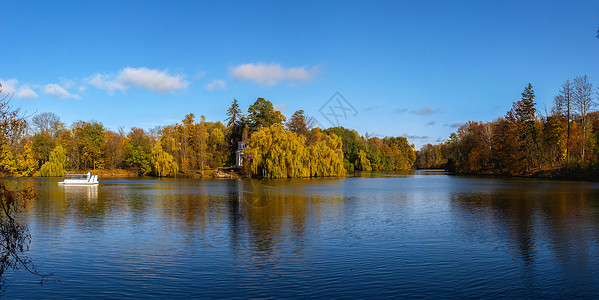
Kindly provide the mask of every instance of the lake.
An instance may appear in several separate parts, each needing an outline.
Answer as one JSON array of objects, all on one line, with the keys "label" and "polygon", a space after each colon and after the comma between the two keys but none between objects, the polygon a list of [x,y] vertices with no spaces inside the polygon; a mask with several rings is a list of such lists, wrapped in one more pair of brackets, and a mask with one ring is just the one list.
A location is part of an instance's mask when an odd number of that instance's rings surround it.
[{"label": "lake", "polygon": [[113,299],[132,298],[249,298],[327,297],[350,298],[413,297],[440,298],[544,298],[599,297],[599,183],[453,176],[438,172],[371,173],[345,178],[276,180],[213,180],[130,178],[101,178],[97,187],[73,187],[56,184],[58,180],[24,179],[19,181],[21,186],[34,186],[40,198],[28,204],[21,218],[29,227],[33,239],[28,254],[41,272],[52,272],[60,282],[48,282],[40,286],[36,277],[23,270],[8,274],[4,297],[56,299],[80,297]]}]

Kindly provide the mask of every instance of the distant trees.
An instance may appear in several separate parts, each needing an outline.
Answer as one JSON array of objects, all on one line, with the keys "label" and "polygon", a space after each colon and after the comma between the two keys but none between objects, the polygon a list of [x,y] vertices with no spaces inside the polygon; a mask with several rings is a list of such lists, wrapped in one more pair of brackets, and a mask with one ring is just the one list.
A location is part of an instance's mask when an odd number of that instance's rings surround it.
[{"label": "distant trees", "polygon": [[4,131],[0,136],[0,171],[3,175],[42,176],[60,176],[68,171],[109,170],[116,172],[131,172],[139,175],[174,176],[180,174],[188,176],[203,175],[205,170],[234,165],[238,142],[251,145],[246,151],[246,170],[250,176],[274,178],[291,177],[337,176],[346,172],[378,170],[400,170],[410,168],[415,160],[414,148],[404,137],[362,137],[354,130],[338,127],[326,129],[314,128],[315,120],[299,109],[288,119],[265,98],[258,98],[247,110],[247,115],[240,107],[238,101],[234,98],[226,113],[226,126],[219,122],[207,122],[204,116],[197,117],[192,113],[186,114],[181,122],[148,130],[135,127],[126,132],[122,128],[115,132],[96,121],[77,121],[68,126],[62,123],[58,115],[48,112],[37,114],[28,122],[23,119],[16,119],[0,124]]},{"label": "distant trees", "polygon": [[440,152],[442,157],[441,162],[445,161],[445,167],[460,173],[489,174],[499,174],[525,176],[536,174],[544,174],[552,176],[579,174],[592,174],[599,162],[599,112],[593,110],[595,106],[595,99],[592,85],[587,76],[577,76],[574,81],[566,80],[554,98],[550,116],[539,116],[537,113],[534,93],[530,84],[525,89],[520,100],[514,102],[511,110],[504,116],[492,122],[469,122],[461,126],[456,133],[453,133],[448,141],[442,144],[423,147],[417,154],[416,167],[430,167]]}]

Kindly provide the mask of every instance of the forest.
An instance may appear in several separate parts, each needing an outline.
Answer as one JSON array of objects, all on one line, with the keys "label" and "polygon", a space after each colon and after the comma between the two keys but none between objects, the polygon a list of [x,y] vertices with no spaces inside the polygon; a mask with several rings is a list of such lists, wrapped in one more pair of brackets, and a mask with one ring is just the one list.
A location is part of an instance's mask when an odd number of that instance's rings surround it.
[{"label": "forest", "polygon": [[518,176],[560,177],[577,178],[593,178],[599,169],[599,112],[595,110],[596,104],[596,92],[587,76],[578,76],[573,80],[567,79],[553,98],[550,110],[539,110],[535,102],[535,94],[531,84],[525,87],[520,100],[513,102],[512,107],[505,115],[490,122],[470,121],[460,126],[456,132],[451,134],[446,142],[435,145],[427,144],[417,151],[415,168],[443,168],[461,174],[480,174]]},{"label": "forest", "polygon": [[[225,122],[207,122],[202,114],[198,117],[192,113],[186,114],[180,123],[145,130],[141,128],[110,130],[98,121],[77,121],[69,125],[62,122],[57,114],[50,112],[40,113],[32,116],[13,118],[0,135],[0,173],[4,176],[62,176],[66,173],[79,173],[91,171],[96,173],[168,177],[182,176],[189,177],[210,177],[219,168],[235,166],[238,143],[245,145],[243,166],[239,171],[242,175],[261,178],[277,178],[343,176],[346,172],[378,170],[401,170],[411,168],[416,158],[414,147],[403,137],[362,137],[354,130],[338,127],[323,129],[314,126],[315,121],[301,110],[297,111],[288,119],[266,99],[259,98],[244,112],[239,106],[238,101],[234,99],[226,114]],[[4,95],[0,104],[2,109],[10,105],[10,95]]]}]

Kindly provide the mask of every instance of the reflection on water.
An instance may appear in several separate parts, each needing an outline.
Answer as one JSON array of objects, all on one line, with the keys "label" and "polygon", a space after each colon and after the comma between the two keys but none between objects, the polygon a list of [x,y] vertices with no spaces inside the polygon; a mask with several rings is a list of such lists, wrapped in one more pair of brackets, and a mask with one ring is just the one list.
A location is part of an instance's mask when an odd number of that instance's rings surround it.
[{"label": "reflection on water", "polygon": [[6,292],[9,297],[73,298],[82,295],[105,298],[140,297],[346,297],[562,297],[599,296],[599,186],[593,183],[456,177],[437,172],[423,173],[398,172],[369,174],[344,179],[240,180],[209,181],[135,178],[104,180],[100,186],[61,186],[50,180],[24,180],[20,185],[37,187],[40,199],[29,204],[24,217],[34,236],[30,255],[42,270],[53,272],[63,283],[38,287],[26,274],[18,273],[11,276],[13,284]]},{"label": "reflection on water", "polygon": [[64,194],[67,201],[72,200],[76,201],[80,199],[84,199],[88,201],[97,201],[98,197],[98,185],[86,185],[77,186],[71,185],[62,185],[64,189]]}]

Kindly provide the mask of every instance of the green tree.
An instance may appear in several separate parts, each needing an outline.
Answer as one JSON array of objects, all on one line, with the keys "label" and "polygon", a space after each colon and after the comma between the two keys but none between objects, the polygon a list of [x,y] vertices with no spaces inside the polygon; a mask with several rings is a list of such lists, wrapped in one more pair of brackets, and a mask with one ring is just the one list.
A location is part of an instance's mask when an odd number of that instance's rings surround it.
[{"label": "green tree", "polygon": [[239,107],[238,101],[235,98],[230,108],[228,109],[226,114],[227,116],[228,117],[224,120],[227,121],[227,126],[230,127],[235,126],[239,124],[243,118],[242,111]]},{"label": "green tree", "polygon": [[45,177],[57,177],[64,176],[65,170],[66,152],[62,146],[58,145],[51,152],[49,161],[42,166],[40,170],[40,176]]},{"label": "green tree", "polygon": [[285,117],[278,111],[274,110],[273,104],[269,101],[262,98],[258,98],[255,103],[251,105],[248,109],[248,114],[247,119],[249,127],[251,133],[258,131],[262,127],[269,127],[275,124],[281,124],[285,121]]},{"label": "green tree", "polygon": [[127,137],[125,144],[125,161],[128,166],[139,174],[142,175],[147,175],[151,170],[150,157],[153,143],[151,137],[147,135],[143,129],[139,128],[132,128]]}]

